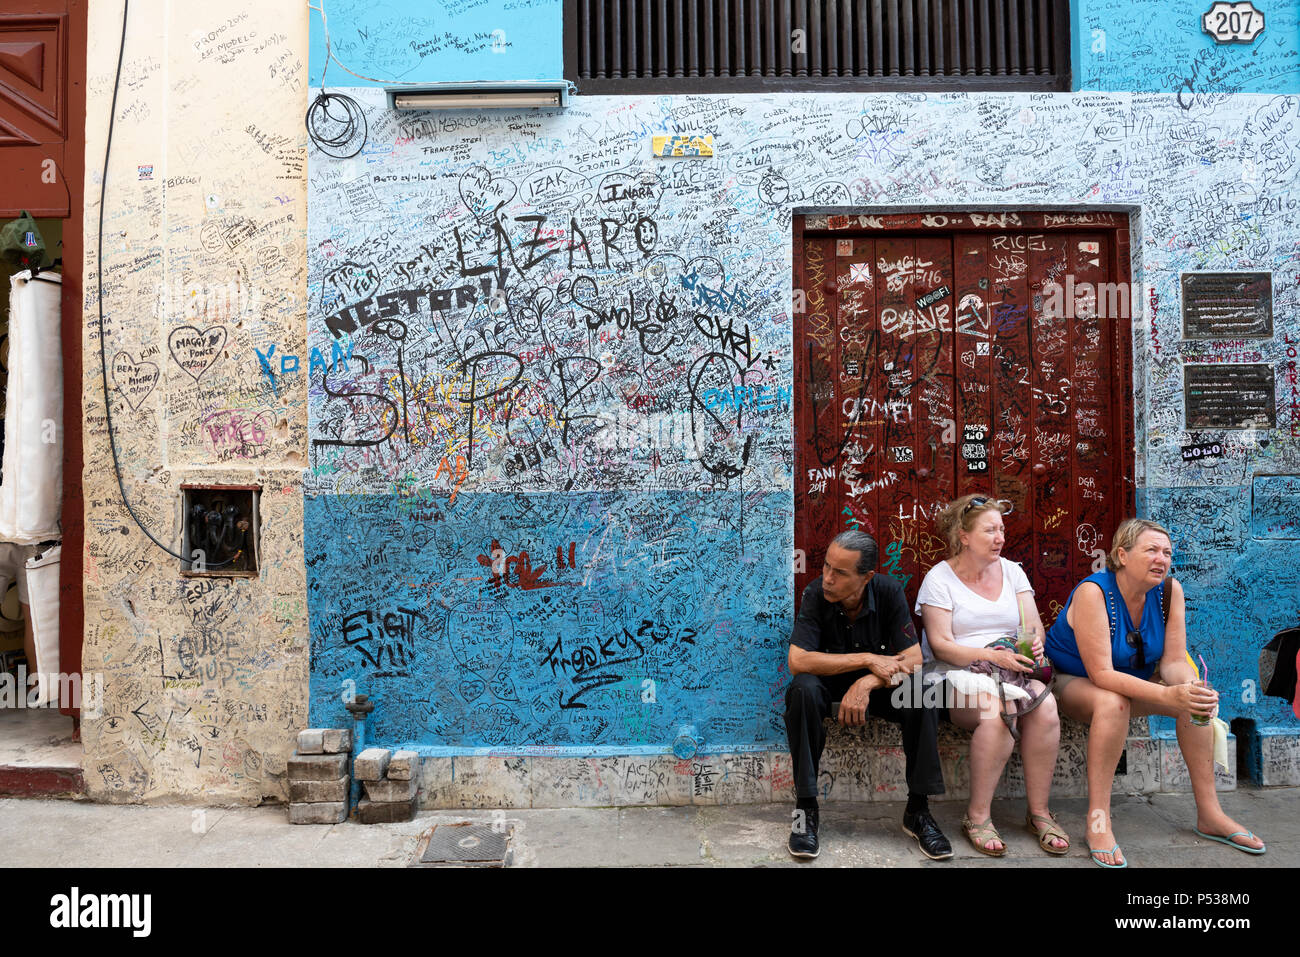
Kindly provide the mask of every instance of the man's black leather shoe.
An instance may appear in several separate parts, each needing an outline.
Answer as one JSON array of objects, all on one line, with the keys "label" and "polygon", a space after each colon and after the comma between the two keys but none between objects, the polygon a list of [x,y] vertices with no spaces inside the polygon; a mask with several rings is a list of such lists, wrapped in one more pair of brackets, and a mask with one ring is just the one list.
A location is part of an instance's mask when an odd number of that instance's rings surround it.
[{"label": "man's black leather shoe", "polygon": [[819,855],[819,844],[817,834],[819,822],[819,809],[811,809],[803,811],[801,816],[797,808],[788,842],[788,850],[795,858],[812,859]]},{"label": "man's black leather shoe", "polygon": [[902,826],[903,831],[916,839],[921,850],[927,857],[936,860],[945,860],[953,857],[952,847],[937,825],[928,810],[912,813],[905,813]]}]

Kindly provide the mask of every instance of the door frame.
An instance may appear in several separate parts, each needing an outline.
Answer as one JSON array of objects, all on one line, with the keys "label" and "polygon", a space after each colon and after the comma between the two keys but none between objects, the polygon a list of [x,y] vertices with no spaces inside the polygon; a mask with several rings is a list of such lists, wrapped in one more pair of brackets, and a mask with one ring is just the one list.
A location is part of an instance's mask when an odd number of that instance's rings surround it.
[{"label": "door frame", "polygon": [[[63,365],[63,473],[61,510],[62,544],[59,581],[59,628],[60,668],[66,673],[80,673],[84,632],[83,555],[84,541],[83,456],[83,318],[85,152],[88,0],[66,0],[66,31],[63,37],[67,68],[67,110],[64,123],[63,162],[55,174],[62,177],[68,193],[67,217],[57,215],[63,211],[41,208],[32,212],[36,218],[62,218],[64,222],[61,284],[60,325]],[[60,712],[73,718],[79,736],[80,708],[60,706]],[[15,219],[22,210],[0,205],[0,219]],[[44,16],[34,9],[20,12],[24,16]]]}]

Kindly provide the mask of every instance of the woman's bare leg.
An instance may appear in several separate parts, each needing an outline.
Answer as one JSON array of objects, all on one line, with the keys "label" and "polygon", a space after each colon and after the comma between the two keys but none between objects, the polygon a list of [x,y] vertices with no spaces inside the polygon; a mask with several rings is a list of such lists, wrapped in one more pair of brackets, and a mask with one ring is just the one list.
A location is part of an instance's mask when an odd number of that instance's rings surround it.
[{"label": "woman's bare leg", "polygon": [[1131,711],[1130,701],[1121,695],[1100,689],[1085,677],[1077,677],[1066,684],[1060,693],[1060,711],[1073,719],[1089,725],[1087,764],[1089,807],[1087,825],[1087,839],[1090,851],[1097,851],[1094,857],[1106,865],[1123,864],[1124,858],[1121,851],[1110,852],[1118,843],[1113,832],[1111,814],[1111,795],[1115,770],[1126,743]]},{"label": "woman's bare leg", "polygon": [[[1018,720],[1022,761],[1024,769],[1028,810],[1031,815],[1049,816],[1049,800],[1053,774],[1058,754],[1060,722],[1055,699],[1049,694],[1036,709]],[[1068,846],[1067,842],[1055,837],[1051,842],[1052,846],[1062,849]],[[1031,683],[1036,696],[1044,687],[1037,681]]]},{"label": "woman's bare leg", "polygon": [[[972,732],[970,752],[971,783],[967,816],[973,823],[980,824],[991,819],[991,802],[999,779],[1015,743],[1009,731],[999,717],[998,706],[989,695],[981,695],[974,707],[954,707],[949,709],[950,720],[956,725]],[[998,851],[1004,847],[1003,842],[990,839],[983,844],[987,850]],[[970,700],[957,696],[955,704],[962,705]]]},{"label": "woman's bare leg", "polygon": [[1216,791],[1213,757],[1213,731],[1209,725],[1199,726],[1192,724],[1186,712],[1167,712],[1138,705],[1134,709],[1135,714],[1160,713],[1177,719],[1176,732],[1181,752],[1188,769],[1197,809],[1197,829],[1206,834],[1224,837],[1235,834],[1234,843],[1254,848],[1264,847],[1264,840],[1241,833],[1249,831],[1226,814],[1222,808]]}]

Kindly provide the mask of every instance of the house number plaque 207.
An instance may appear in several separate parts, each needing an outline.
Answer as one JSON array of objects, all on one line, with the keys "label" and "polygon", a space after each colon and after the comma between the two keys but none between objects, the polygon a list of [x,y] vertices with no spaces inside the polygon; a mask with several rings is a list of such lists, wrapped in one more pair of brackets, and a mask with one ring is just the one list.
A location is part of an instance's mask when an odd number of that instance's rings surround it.
[{"label": "house number plaque 207", "polygon": [[1253,6],[1252,2],[1215,2],[1202,18],[1203,31],[1209,33],[1219,43],[1252,43],[1264,29],[1265,21],[1264,14]]}]

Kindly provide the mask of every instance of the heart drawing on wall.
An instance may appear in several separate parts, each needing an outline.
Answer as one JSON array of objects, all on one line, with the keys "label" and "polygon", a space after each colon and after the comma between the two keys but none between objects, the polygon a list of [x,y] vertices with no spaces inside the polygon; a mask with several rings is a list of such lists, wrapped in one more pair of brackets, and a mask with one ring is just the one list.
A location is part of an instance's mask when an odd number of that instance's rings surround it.
[{"label": "heart drawing on wall", "polygon": [[459,190],[462,200],[478,221],[487,220],[497,208],[513,200],[517,192],[517,187],[507,179],[493,176],[492,172],[483,166],[475,166],[466,171],[460,178]]},{"label": "heart drawing on wall", "polygon": [[518,700],[507,677],[502,681],[497,676],[509,660],[515,640],[513,621],[508,613],[495,604],[482,601],[460,603],[450,611],[446,624],[446,636],[455,660],[466,670],[460,675],[459,690],[466,701],[474,700],[482,695],[486,686],[496,694],[508,689],[510,700]]},{"label": "heart drawing on wall", "polygon": [[168,348],[176,363],[197,382],[203,373],[213,365],[220,354],[227,338],[227,330],[222,326],[213,326],[203,331],[193,326],[181,326],[171,331],[168,337]]},{"label": "heart drawing on wall", "polygon": [[160,373],[159,367],[150,361],[135,363],[127,352],[119,352],[114,357],[111,364],[111,374],[114,387],[121,391],[131,409],[136,412],[156,386]]}]

